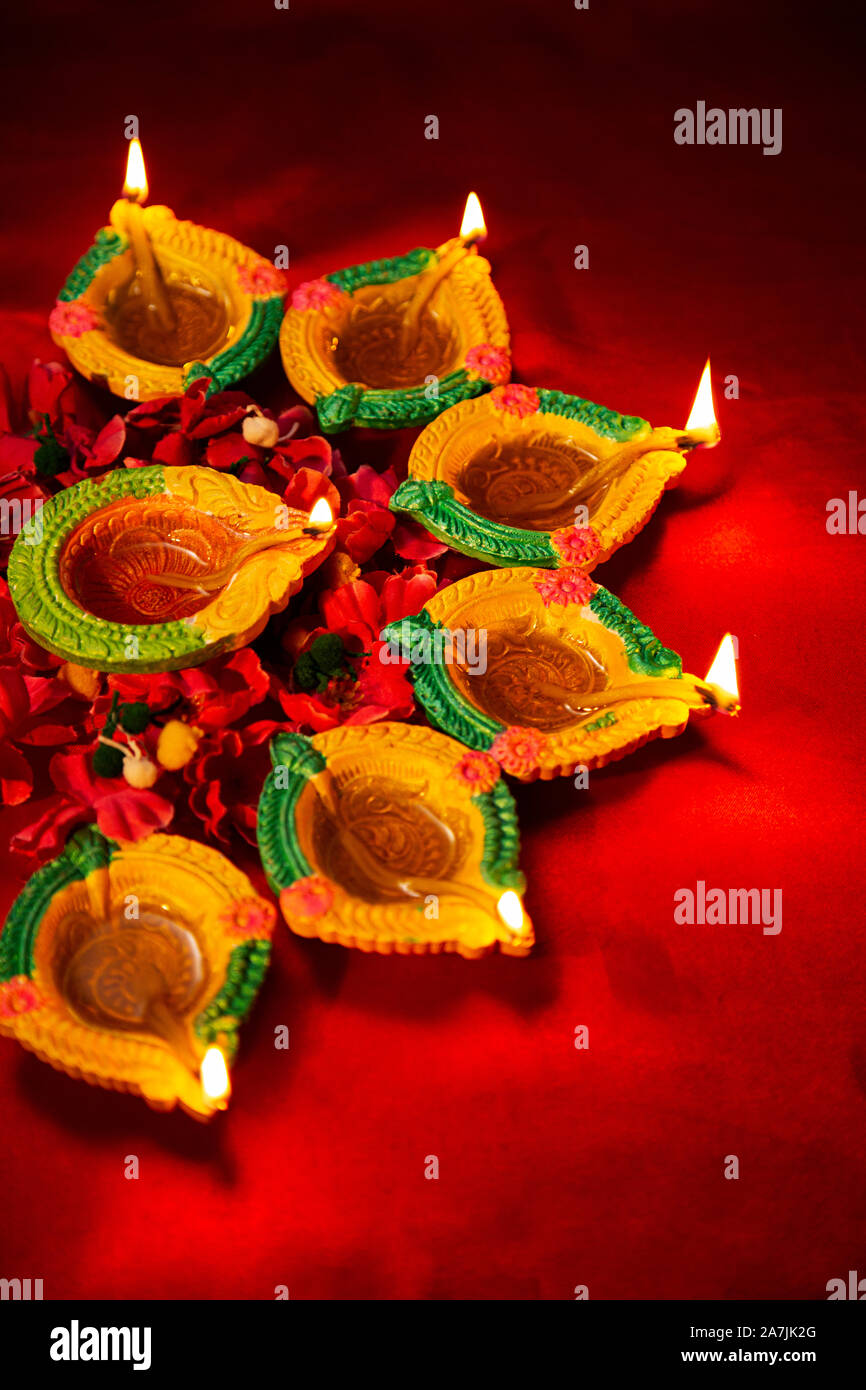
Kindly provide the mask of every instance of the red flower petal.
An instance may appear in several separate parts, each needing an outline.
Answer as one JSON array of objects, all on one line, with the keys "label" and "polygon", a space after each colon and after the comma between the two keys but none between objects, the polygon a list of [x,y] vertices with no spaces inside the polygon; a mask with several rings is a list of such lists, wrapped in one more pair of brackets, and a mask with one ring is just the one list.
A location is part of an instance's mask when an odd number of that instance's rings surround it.
[{"label": "red flower petal", "polygon": [[395,526],[392,541],[396,553],[403,558],[418,562],[435,558],[444,553],[448,548],[447,544],[439,541],[418,523],[411,520],[401,520]]},{"label": "red flower petal", "polygon": [[29,764],[22,754],[10,744],[0,745],[0,799],[4,805],[18,805],[29,799],[33,789],[33,773]]},{"label": "red flower petal", "polygon": [[163,829],[170,824],[174,814],[174,807],[172,803],[150,790],[137,790],[123,784],[124,788],[101,798],[96,806],[96,819],[99,829],[109,838],[135,841],[143,838],[155,830]]},{"label": "red flower petal", "polygon": [[192,464],[195,459],[194,449],[189,439],[183,434],[179,432],[172,432],[161,438],[154,447],[152,459],[153,463],[161,463],[167,466],[186,466]]}]

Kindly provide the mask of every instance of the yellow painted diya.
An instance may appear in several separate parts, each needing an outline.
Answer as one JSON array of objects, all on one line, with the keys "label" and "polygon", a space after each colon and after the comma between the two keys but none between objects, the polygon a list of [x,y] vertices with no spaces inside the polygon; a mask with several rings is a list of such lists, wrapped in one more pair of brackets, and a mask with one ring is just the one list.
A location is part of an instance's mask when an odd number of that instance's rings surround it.
[{"label": "yellow painted diya", "polygon": [[388,625],[380,635],[388,644],[382,659],[409,661],[416,695],[432,723],[469,747],[493,758],[506,772],[522,780],[547,779],[601,766],[620,758],[655,737],[669,738],[682,732],[690,718],[717,710],[733,714],[739,710],[736,670],[728,637],[705,681],[683,673],[680,657],[662,643],[624,604],[581,571],[516,568],[475,574],[438,592],[416,616]]},{"label": "yellow painted diya", "polygon": [[208,467],[150,467],[117,470],[96,481],[86,480],[55,495],[40,511],[40,527],[21,532],[11,552],[8,574],[11,595],[23,625],[35,642],[67,660],[102,671],[155,671],[192,666],[250,642],[334,547],[336,532],[329,515],[321,521],[283,505],[274,493]]},{"label": "yellow painted diya", "polygon": [[267,357],[277,340],[286,286],[284,276],[272,263],[223,233],[178,219],[167,206],[142,207],[148,191],[139,141],[131,141],[124,194],[111,208],[109,224],[97,233],[93,244],[72,270],[60,292],[48,324],[53,338],[84,377],[128,400],[145,401],[165,395],[181,395],[192,379],[211,377],[211,392],[243,379]]},{"label": "yellow painted diya", "polygon": [[169,1110],[177,1104],[196,1118],[207,1119],[228,1103],[228,1066],[237,1048],[239,1030],[267,970],[275,909],[254,891],[247,877],[216,851],[181,837],[155,834],[138,843],[112,842],[92,826],[74,833],[61,856],[34,873],[10,911],[0,939],[0,1033],[11,1036],[57,1069],[95,1085],[140,1094],[154,1109]]},{"label": "yellow painted diya", "polygon": [[405,255],[355,265],[301,285],[294,292],[279,335],[283,364],[292,385],[307,402],[315,404],[322,429],[329,434],[353,425],[387,430],[425,423],[459,401],[474,397],[510,377],[509,333],[504,308],[492,281],[490,263],[479,254],[473,241],[487,234],[477,198],[470,194],[460,235],[435,249],[418,248]]},{"label": "yellow painted diya", "polygon": [[576,396],[512,383],[495,387],[488,395],[456,404],[427,425],[415,443],[409,461],[409,477],[390,499],[392,511],[408,513],[440,540],[482,562],[500,566],[529,565],[555,568],[578,565],[588,572],[633,538],[646,524],[666,489],[674,485],[685,467],[687,450],[719,441],[715,419],[683,429],[655,428],[640,417],[623,415]]},{"label": "yellow painted diya", "polygon": [[264,868],[289,927],[298,934],[369,951],[405,954],[456,952],[466,957],[480,957],[497,946],[506,954],[526,955],[534,942],[532,924],[521,906],[524,879],[517,866],[519,839],[515,805],[496,764],[488,755],[471,752],[443,734],[404,724],[385,722],[359,727],[344,727],[308,738],[295,733],[278,734],[271,746],[272,767],[258,807],[258,842]]}]

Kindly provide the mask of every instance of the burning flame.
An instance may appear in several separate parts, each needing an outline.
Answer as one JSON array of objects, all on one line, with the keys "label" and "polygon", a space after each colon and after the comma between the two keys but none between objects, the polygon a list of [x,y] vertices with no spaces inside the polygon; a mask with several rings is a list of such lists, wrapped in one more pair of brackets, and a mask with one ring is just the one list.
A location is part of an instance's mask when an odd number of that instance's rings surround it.
[{"label": "burning flame", "polygon": [[686,426],[686,430],[709,428],[716,424],[712,392],[710,360],[707,359],[700,381],[696,396]]},{"label": "burning flame", "polygon": [[487,234],[487,230],[480,202],[477,195],[471,191],[467,198],[459,234],[461,239],[468,242],[483,240]]},{"label": "burning flame", "polygon": [[734,637],[729,633],[724,636],[705,679],[707,684],[714,684],[738,700],[739,694],[736,659],[736,642]]},{"label": "burning flame", "polygon": [[231,1090],[231,1086],[225,1056],[219,1047],[211,1046],[207,1050],[201,1064],[200,1073],[203,1094],[205,1098],[215,1104],[227,1101]]},{"label": "burning flame", "polygon": [[140,140],[136,139],[130,140],[129,145],[126,174],[122,192],[124,197],[143,204],[148,197],[148,185]]},{"label": "burning flame", "polygon": [[333,522],[333,513],[329,504],[325,498],[320,498],[314,505],[309,516],[309,524],[314,527],[325,529],[331,526]]},{"label": "burning flame", "polygon": [[524,914],[520,898],[514,890],[507,890],[500,896],[497,906],[498,913],[507,927],[514,931],[520,931],[524,924]]}]

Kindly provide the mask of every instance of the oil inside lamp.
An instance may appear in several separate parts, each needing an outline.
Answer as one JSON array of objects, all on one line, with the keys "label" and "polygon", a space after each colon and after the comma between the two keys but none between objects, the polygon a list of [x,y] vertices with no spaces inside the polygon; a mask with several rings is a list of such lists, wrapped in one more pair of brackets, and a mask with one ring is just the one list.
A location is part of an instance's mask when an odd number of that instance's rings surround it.
[{"label": "oil inside lamp", "polygon": [[107,305],[107,320],[116,343],[133,356],[162,365],[178,366],[214,355],[228,336],[227,304],[214,285],[192,267],[161,265],[156,257],[143,213],[148,187],[142,151],[138,139],[129,142],[126,177],[121,200],[112,209],[112,223],[129,239],[135,268],[130,279],[112,292]]},{"label": "oil inside lamp", "polygon": [[463,838],[446,818],[421,799],[410,795],[402,784],[386,777],[362,778],[342,791],[327,766],[309,780],[316,797],[313,834],[318,858],[329,878],[342,884],[348,892],[369,902],[424,899],[431,895],[478,908],[487,915],[496,912],[509,927],[519,914],[521,926],[524,917],[517,895],[506,893],[496,904],[485,889],[457,878],[466,856]]},{"label": "oil inside lamp", "polygon": [[469,456],[455,480],[458,491],[475,513],[497,522],[539,532],[549,532],[573,523],[576,505],[585,506],[591,522],[611,488],[615,487],[640,456],[651,451],[675,450],[682,452],[701,446],[712,447],[721,440],[713,406],[709,359],[701,376],[699,387],[685,431],[659,427],[604,456],[572,438],[544,427],[543,419],[535,429],[529,424],[519,438],[491,437]]}]

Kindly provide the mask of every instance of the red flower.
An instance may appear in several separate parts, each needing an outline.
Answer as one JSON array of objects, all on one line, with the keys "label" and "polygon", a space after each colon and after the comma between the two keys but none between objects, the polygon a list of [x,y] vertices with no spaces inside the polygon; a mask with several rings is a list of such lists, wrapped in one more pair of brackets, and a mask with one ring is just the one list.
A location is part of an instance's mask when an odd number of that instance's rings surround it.
[{"label": "red flower", "polygon": [[538,412],[540,404],[540,398],[536,389],[513,383],[507,385],[497,386],[490,392],[490,399],[496,408],[522,418]]},{"label": "red flower", "polygon": [[123,778],[109,779],[98,777],[92,772],[90,751],[75,750],[53,756],[49,771],[57,793],[40,803],[43,812],[36,821],[20,830],[12,839],[12,850],[42,859],[55,857],[74,826],[95,820],[100,830],[109,838],[134,841],[167,826],[173,818],[174,806],[152,790],[133,789]]},{"label": "red flower", "polygon": [[381,658],[389,651],[388,644],[376,640],[369,656],[365,658],[358,677],[357,687],[361,702],[360,708],[355,710],[345,722],[349,724],[369,723],[381,719],[406,719],[414,713],[414,701],[413,690],[408,678],[409,662],[386,662]]},{"label": "red flower", "polygon": [[273,904],[260,897],[251,897],[233,902],[220,914],[220,920],[229,935],[244,939],[269,940],[272,935],[276,914]]},{"label": "red flower", "polygon": [[209,835],[225,843],[230,840],[230,831],[234,828],[249,844],[256,845],[256,808],[270,764],[266,743],[283,725],[266,720],[249,725],[244,730],[220,729],[201,742],[198,756],[184,769],[184,777],[191,785],[189,804]]},{"label": "red flower", "polygon": [[336,305],[344,298],[344,291],[336,284],[324,278],[320,278],[311,281],[303,282],[293,292],[291,302],[293,308],[300,311],[317,310]]},{"label": "red flower", "polygon": [[417,613],[437,590],[437,575],[422,564],[393,575],[383,572],[368,573],[363,578],[322,593],[319,602],[327,630],[337,633],[345,639],[356,637],[365,649],[377,640],[382,629],[389,623]]},{"label": "red flower", "polygon": [[585,567],[594,563],[600,554],[601,546],[598,535],[592,527],[579,527],[575,525],[552,532],[551,542],[565,562],[567,566]]},{"label": "red flower", "polygon": [[76,737],[75,730],[67,724],[42,723],[39,716],[63,702],[69,694],[68,688],[57,679],[23,675],[16,669],[4,665],[0,670],[0,783],[0,800],[7,805],[17,805],[29,799],[33,790],[33,773],[29,763],[16,744],[43,746],[55,746],[73,741]]},{"label": "red flower", "polygon": [[469,750],[458,760],[453,769],[453,774],[463,785],[472,790],[473,794],[485,793],[490,791],[499,779],[501,768],[495,758],[484,752],[476,750]]},{"label": "red flower", "polygon": [[541,596],[544,606],[578,604],[582,606],[588,603],[598,588],[597,584],[581,569],[573,567],[568,567],[546,573],[533,585]]},{"label": "red flower", "polygon": [[337,547],[347,553],[356,564],[363,564],[385,544],[395,527],[394,514],[375,503],[355,499],[349,503],[348,513],[337,520]]},{"label": "red flower", "polygon": [[58,301],[49,317],[49,329],[53,335],[77,338],[101,325],[99,317],[91,306],[81,301]]},{"label": "red flower", "polygon": [[216,658],[200,666],[177,671],[148,674],[111,675],[108,685],[125,701],[144,701],[156,712],[164,711],[182,701],[186,704],[189,721],[209,733],[236,723],[268,695],[270,681],[256,653],[250,648],[243,648],[230,655]]},{"label": "red flower", "polygon": [[472,346],[465,355],[465,366],[470,373],[494,384],[506,383],[510,377],[511,363],[508,351],[504,348],[487,343]]},{"label": "red flower", "polygon": [[334,896],[333,886],[328,879],[314,874],[297,880],[280,892],[280,905],[285,917],[289,919],[294,916],[305,918],[317,918],[325,914],[331,907]]},{"label": "red flower", "polygon": [[238,267],[237,277],[239,285],[244,292],[254,296],[263,296],[285,295],[287,288],[286,279],[284,273],[263,257],[250,264],[245,264]]},{"label": "red flower", "polygon": [[37,1010],[43,1006],[45,1002],[33,981],[27,975],[21,974],[0,983],[0,1017],[11,1018]]},{"label": "red flower", "polygon": [[518,776],[527,776],[536,770],[545,744],[544,735],[537,730],[518,726],[512,726],[505,729],[494,739],[489,751],[492,757],[499,762],[505,771]]}]

